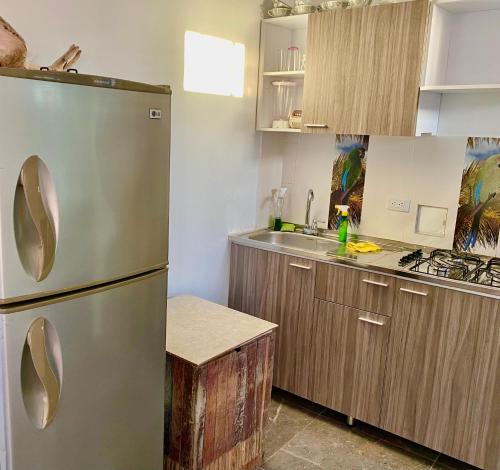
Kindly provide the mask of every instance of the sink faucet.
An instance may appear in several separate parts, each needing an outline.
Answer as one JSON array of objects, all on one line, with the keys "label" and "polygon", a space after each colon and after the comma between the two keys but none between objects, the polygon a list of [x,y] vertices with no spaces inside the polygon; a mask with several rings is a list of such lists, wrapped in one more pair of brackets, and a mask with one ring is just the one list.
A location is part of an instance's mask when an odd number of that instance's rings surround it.
[{"label": "sink faucet", "polygon": [[[315,235],[317,232],[317,224],[311,224],[310,221],[310,216],[311,204],[314,200],[314,193],[312,189],[309,189],[307,197],[306,213],[305,218],[305,226],[303,232],[308,235]],[[316,227],[313,226],[316,225]]]}]

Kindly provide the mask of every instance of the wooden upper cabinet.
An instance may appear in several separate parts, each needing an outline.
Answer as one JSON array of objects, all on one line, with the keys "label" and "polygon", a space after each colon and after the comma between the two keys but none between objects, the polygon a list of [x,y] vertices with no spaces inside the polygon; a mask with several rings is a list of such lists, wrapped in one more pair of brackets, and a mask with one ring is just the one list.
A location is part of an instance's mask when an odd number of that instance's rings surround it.
[{"label": "wooden upper cabinet", "polygon": [[389,345],[381,423],[381,427],[393,433],[482,468],[498,470],[500,463],[499,436],[500,408],[499,404],[500,388],[500,302],[497,300],[406,281],[398,281]]},{"label": "wooden upper cabinet", "polygon": [[303,117],[303,132],[372,135],[393,135],[406,136],[415,135],[419,93],[430,11],[429,0],[416,0],[409,2],[361,8],[335,10],[310,16],[309,23]]}]

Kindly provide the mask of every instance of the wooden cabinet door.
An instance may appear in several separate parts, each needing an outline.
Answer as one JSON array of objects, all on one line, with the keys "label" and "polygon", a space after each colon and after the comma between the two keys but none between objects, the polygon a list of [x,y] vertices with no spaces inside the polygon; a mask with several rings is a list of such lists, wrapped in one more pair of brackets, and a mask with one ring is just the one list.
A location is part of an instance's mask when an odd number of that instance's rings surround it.
[{"label": "wooden cabinet door", "polygon": [[428,0],[417,0],[409,2],[362,8],[340,9],[309,16],[307,66],[304,95],[303,131],[311,133],[325,133],[373,135],[415,135],[419,91],[430,7]]},{"label": "wooden cabinet door", "polygon": [[307,393],[312,356],[309,347],[311,335],[310,321],[313,310],[316,263],[310,260],[288,256],[282,256],[282,271],[283,275],[281,285],[280,314],[276,353],[279,358],[275,371],[275,379],[274,384],[278,387],[304,397]]},{"label": "wooden cabinet door", "polygon": [[228,304],[230,308],[276,323],[279,319],[280,305],[280,295],[282,272],[282,255],[276,253],[238,245],[232,243],[231,250],[230,280]]},{"label": "wooden cabinet door", "polygon": [[231,265],[229,299],[229,307],[258,317],[279,325],[276,335],[274,373],[274,385],[301,396],[306,396],[308,367],[312,359],[305,345],[310,343],[311,331],[308,324],[312,315],[314,291],[316,263],[309,260],[287,256],[276,253],[233,244],[231,250]]},{"label": "wooden cabinet door", "polygon": [[500,420],[500,301],[492,299],[406,281],[398,281],[395,310],[392,319],[392,329],[389,347],[381,427],[391,432],[477,466],[497,469],[500,461],[498,433],[498,424]]},{"label": "wooden cabinet door", "polygon": [[307,398],[333,409],[373,425],[379,425],[387,350],[391,318],[358,310],[333,303],[316,300],[312,322],[312,340],[310,346],[314,357],[309,389]]},{"label": "wooden cabinet door", "polygon": [[363,310],[388,316],[392,315],[395,278],[367,271],[323,263],[318,263],[315,296],[320,299],[345,305]]}]

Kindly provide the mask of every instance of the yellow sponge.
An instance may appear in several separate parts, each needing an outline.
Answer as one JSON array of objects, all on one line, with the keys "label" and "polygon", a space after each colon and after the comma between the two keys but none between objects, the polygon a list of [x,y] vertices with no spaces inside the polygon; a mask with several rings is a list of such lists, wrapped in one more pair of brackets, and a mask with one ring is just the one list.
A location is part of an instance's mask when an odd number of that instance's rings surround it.
[{"label": "yellow sponge", "polygon": [[382,248],[376,244],[371,242],[358,242],[360,243],[348,242],[347,247],[350,251],[355,252],[362,253],[366,253],[382,251]]}]

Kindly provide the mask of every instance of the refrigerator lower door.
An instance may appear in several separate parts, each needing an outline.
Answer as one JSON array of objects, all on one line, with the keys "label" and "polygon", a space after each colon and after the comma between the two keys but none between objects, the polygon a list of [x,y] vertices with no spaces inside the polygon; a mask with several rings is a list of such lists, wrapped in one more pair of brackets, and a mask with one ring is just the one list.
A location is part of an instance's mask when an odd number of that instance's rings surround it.
[{"label": "refrigerator lower door", "polygon": [[135,91],[111,89],[0,76],[0,127],[2,131],[0,147],[0,305],[122,279],[166,265],[168,248],[168,208],[170,121],[170,95]]},{"label": "refrigerator lower door", "polygon": [[161,470],[163,460],[163,418],[165,335],[166,273],[160,272],[116,285],[112,288],[91,291],[82,296],[74,295],[51,304],[33,305],[26,310],[1,315],[3,395],[4,402],[7,470]]}]

